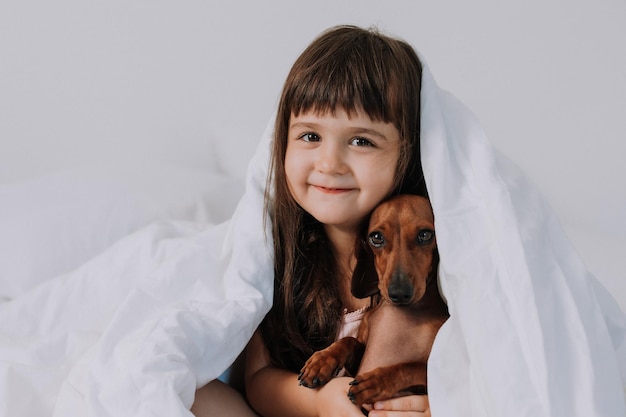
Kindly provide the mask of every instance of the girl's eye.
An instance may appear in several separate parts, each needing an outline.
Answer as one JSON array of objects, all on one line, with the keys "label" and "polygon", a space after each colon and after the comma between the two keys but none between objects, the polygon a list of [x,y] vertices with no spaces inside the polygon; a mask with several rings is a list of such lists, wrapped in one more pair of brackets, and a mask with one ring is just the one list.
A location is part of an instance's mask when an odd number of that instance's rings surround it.
[{"label": "girl's eye", "polygon": [[375,231],[371,233],[368,235],[369,244],[375,248],[380,248],[384,246],[385,245],[385,241],[384,237],[381,232]]},{"label": "girl's eye", "polygon": [[363,137],[356,137],[351,140],[351,144],[352,144],[356,146],[374,146],[374,143],[368,139]]},{"label": "girl's eye", "polygon": [[421,245],[427,244],[433,240],[434,236],[434,231],[426,229],[423,229],[418,232],[417,237],[417,243]]},{"label": "girl's eye", "polygon": [[308,132],[309,133],[305,133],[298,137],[301,139],[306,142],[317,142],[321,139],[320,138],[317,134]]}]

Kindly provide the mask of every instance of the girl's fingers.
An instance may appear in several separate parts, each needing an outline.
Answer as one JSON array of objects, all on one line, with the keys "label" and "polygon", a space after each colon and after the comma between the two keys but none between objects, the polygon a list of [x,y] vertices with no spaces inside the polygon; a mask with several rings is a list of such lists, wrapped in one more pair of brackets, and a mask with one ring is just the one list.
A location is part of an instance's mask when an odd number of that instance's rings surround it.
[{"label": "girl's fingers", "polygon": [[425,395],[410,395],[408,396],[402,396],[383,401],[376,402],[374,405],[374,409],[400,411],[423,411],[429,408],[428,397]]},{"label": "girl's fingers", "polygon": [[428,398],[426,395],[410,395],[377,402],[373,406],[373,410],[368,414],[372,417],[401,417],[415,416],[424,417],[430,416],[430,412]]},{"label": "girl's fingers", "polygon": [[429,409],[424,412],[406,411],[396,411],[376,410],[372,410],[368,415],[368,417],[432,417]]}]

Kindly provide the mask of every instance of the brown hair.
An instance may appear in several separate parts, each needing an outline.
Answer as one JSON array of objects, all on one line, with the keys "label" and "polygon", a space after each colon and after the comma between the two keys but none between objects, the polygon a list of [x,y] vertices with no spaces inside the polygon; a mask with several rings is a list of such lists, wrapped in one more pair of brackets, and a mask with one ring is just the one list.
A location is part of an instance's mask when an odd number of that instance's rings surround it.
[{"label": "brown hair", "polygon": [[336,268],[329,242],[320,223],[307,213],[295,202],[288,189],[284,168],[289,123],[291,116],[310,111],[321,113],[334,112],[338,107],[350,113],[363,110],[372,120],[395,124],[399,131],[401,140],[400,156],[396,170],[396,185],[394,193],[426,194],[420,160],[419,143],[421,65],[415,51],[406,42],[383,35],[372,29],[368,30],[352,26],[337,26],[323,33],[308,46],[295,62],[286,80],[280,100],[275,125],[269,185],[266,195],[266,208],[272,221],[275,260],[274,297],[273,306],[261,325],[261,331],[272,361],[277,366],[298,371],[313,352],[329,345],[336,337],[342,308],[335,282]]}]

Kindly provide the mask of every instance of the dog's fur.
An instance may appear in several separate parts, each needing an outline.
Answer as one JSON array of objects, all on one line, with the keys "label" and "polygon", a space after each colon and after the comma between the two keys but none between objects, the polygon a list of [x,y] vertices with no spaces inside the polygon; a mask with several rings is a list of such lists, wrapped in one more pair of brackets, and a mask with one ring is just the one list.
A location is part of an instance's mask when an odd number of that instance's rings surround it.
[{"label": "dog's fur", "polygon": [[380,302],[365,315],[356,339],[352,337],[342,338],[327,348],[312,355],[303,368],[299,377],[301,385],[313,388],[325,384],[343,368],[356,377],[351,383],[348,396],[354,404],[369,404],[396,396],[403,392],[426,393],[426,365],[436,333],[448,317],[448,310],[439,292],[437,281],[438,254],[434,232],[434,217],[428,200],[422,197],[407,195],[400,195],[380,204],[371,215],[368,230],[368,241],[357,256],[357,263],[352,280],[352,291],[355,296],[362,298],[380,293]]}]

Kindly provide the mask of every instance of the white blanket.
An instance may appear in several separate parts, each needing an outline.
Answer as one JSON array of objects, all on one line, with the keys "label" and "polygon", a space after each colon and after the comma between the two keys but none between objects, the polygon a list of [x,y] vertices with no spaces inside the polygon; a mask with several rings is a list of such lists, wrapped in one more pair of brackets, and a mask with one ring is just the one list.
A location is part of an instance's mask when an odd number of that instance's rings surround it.
[{"label": "white blanket", "polygon": [[[435,217],[441,258],[440,281],[452,315],[435,341],[429,370],[430,398],[433,416],[485,417],[544,416],[626,416],[623,387],[626,376],[626,317],[583,266],[550,211],[517,170],[493,150],[472,115],[452,97],[438,88],[426,67],[422,87],[422,159]],[[245,193],[230,221],[217,225],[201,222],[158,221],[123,239],[74,271],[53,279],[0,306],[0,416],[169,416],[188,416],[195,389],[221,374],[240,352],[271,304],[272,266],[270,234],[263,220],[263,198],[269,154],[270,132],[268,128],[248,169]]]},{"label": "white blanket", "polygon": [[422,156],[427,185],[435,214],[437,237],[441,260],[439,277],[451,314],[438,335],[429,364],[429,386],[432,411],[434,416],[625,416],[624,387],[626,379],[626,318],[615,302],[585,269],[551,211],[529,183],[510,162],[493,150],[479,125],[469,112],[451,96],[437,88],[429,71],[424,71],[422,92]]}]

